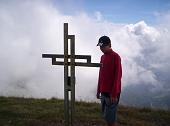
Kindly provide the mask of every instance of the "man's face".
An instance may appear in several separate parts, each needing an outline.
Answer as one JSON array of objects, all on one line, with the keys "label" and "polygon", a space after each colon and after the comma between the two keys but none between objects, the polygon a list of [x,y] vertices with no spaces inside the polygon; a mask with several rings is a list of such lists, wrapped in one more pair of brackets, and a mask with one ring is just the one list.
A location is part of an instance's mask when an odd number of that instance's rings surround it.
[{"label": "man's face", "polygon": [[108,51],[110,48],[109,44],[108,46],[100,46],[100,50],[104,53]]}]

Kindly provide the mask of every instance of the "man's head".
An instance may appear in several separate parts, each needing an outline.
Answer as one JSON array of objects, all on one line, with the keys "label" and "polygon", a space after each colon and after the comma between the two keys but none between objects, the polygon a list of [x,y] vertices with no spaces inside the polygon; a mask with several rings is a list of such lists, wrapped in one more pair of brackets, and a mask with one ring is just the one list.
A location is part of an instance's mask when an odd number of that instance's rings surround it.
[{"label": "man's head", "polygon": [[109,49],[110,51],[111,45],[111,41],[109,37],[107,36],[102,36],[101,38],[100,36],[97,46],[100,46],[100,50],[104,53],[108,51]]}]

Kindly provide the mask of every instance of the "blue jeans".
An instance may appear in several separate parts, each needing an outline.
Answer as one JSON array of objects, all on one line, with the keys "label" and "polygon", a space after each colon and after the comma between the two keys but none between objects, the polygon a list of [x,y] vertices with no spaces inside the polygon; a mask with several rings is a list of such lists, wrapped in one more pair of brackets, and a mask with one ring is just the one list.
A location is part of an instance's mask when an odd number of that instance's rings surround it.
[{"label": "blue jeans", "polygon": [[112,123],[116,122],[116,118],[117,108],[119,101],[119,96],[117,102],[112,102],[114,103],[111,102],[109,93],[101,93],[101,101],[102,111],[103,117],[106,121],[108,123]]}]

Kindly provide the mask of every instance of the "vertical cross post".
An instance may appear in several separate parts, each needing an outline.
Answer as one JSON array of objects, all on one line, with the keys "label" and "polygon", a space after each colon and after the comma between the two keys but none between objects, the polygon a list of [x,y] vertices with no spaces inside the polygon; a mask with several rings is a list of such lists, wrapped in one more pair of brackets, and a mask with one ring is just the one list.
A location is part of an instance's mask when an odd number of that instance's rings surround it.
[{"label": "vertical cross post", "polygon": [[[74,109],[75,97],[75,36],[73,35],[68,35],[68,23],[64,23],[64,96],[65,102],[64,100],[65,112],[66,126],[69,126],[69,124],[73,125],[73,119],[75,108]],[[68,55],[69,51],[68,46],[68,41],[70,38],[70,52],[71,50],[70,55],[71,53],[70,57],[71,61],[70,59],[70,68],[69,70],[68,59]],[[69,72],[71,76],[68,76]]]}]

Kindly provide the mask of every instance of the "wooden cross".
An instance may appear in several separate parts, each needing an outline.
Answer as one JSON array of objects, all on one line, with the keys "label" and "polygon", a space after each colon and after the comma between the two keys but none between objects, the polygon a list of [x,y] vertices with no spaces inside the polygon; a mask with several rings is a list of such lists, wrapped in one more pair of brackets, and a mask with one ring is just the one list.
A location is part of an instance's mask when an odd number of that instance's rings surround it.
[{"label": "wooden cross", "polygon": [[[64,55],[60,54],[42,54],[42,57],[45,58],[51,58],[52,60],[52,65],[64,65],[64,101],[65,119],[65,126],[73,126],[74,117],[75,109],[75,72],[75,66],[93,67],[100,67],[100,63],[91,63],[91,56],[89,55],[75,55],[75,35],[68,35],[68,23],[64,23]],[[86,63],[82,62],[75,62],[75,59],[86,59],[87,61]],[[56,58],[64,58],[64,62],[58,61],[56,61]],[[68,45],[68,41],[70,38],[70,54],[69,56]],[[70,72],[70,76],[68,76],[69,74]]]}]

